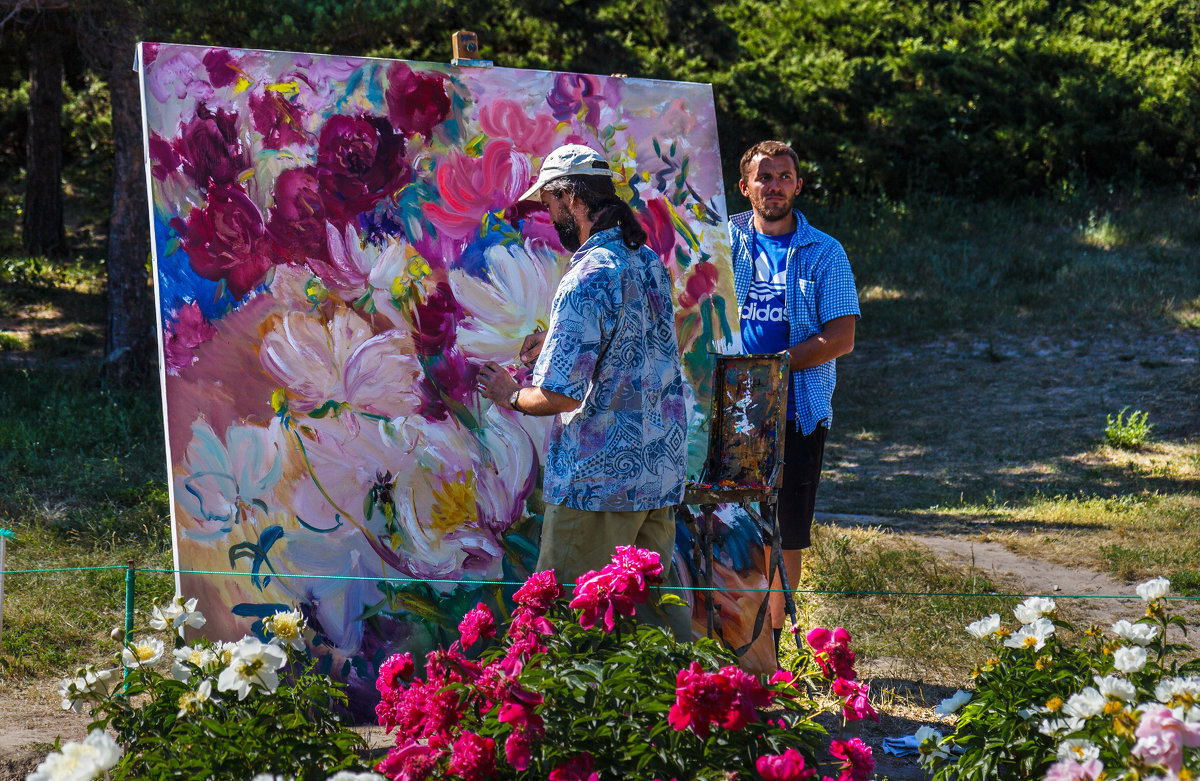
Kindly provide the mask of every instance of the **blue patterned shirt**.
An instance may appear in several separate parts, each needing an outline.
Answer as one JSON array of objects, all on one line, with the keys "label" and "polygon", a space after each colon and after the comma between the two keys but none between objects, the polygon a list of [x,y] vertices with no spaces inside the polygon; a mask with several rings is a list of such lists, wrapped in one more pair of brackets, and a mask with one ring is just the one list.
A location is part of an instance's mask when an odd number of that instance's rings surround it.
[{"label": "blue patterned shirt", "polygon": [[556,417],[546,459],[543,484],[543,501],[583,510],[604,511],[648,510],[675,505],[682,500],[686,467],[686,415],[669,275],[659,257],[646,246],[633,251],[624,246],[619,227],[594,233],[574,254],[553,299],[547,336],[533,372],[533,385],[582,401],[579,408]]},{"label": "blue patterned shirt", "polygon": [[[786,311],[790,336],[789,345],[796,345],[822,331],[824,324],[836,318],[848,315],[860,316],[858,297],[850,265],[842,245],[830,236],[812,227],[801,212],[793,210],[798,222],[787,253],[786,283]],[[836,382],[836,360],[791,373],[791,391],[797,426],[802,433],[809,434],[819,425],[829,426],[832,420],[832,396]],[[745,305],[753,278],[753,211],[734,215],[729,223],[734,272],[734,281],[739,313]]]}]

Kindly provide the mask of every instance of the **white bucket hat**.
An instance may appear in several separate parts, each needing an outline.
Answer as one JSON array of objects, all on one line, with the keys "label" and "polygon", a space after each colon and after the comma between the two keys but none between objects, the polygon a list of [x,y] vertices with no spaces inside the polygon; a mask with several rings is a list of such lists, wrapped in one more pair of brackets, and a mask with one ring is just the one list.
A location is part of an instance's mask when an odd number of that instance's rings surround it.
[{"label": "white bucket hat", "polygon": [[578,144],[568,144],[556,148],[545,158],[536,181],[518,200],[537,200],[541,189],[551,181],[568,175],[599,175],[611,177],[615,176],[606,160],[598,153],[589,147]]}]

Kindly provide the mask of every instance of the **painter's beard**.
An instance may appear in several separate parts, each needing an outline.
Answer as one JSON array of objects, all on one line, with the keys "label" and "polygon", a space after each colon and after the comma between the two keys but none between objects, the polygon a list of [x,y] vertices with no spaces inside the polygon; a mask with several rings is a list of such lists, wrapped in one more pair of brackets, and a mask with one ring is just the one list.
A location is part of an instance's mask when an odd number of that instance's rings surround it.
[{"label": "painter's beard", "polygon": [[553,221],[553,225],[563,247],[569,252],[573,252],[579,249],[581,245],[579,236],[580,232],[578,223],[573,214],[569,212],[561,219]]}]

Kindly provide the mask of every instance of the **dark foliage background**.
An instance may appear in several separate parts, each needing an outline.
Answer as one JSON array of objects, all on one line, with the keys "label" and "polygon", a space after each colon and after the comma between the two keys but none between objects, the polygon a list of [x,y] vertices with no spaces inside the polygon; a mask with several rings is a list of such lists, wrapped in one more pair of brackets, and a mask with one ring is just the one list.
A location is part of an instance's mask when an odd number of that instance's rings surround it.
[{"label": "dark foliage background", "polygon": [[[481,56],[502,65],[712,82],[718,104],[727,186],[735,193],[737,155],[747,145],[768,136],[790,140],[805,160],[809,194],[822,199],[884,195],[896,199],[918,191],[984,198],[1030,194],[1083,185],[1193,186],[1198,176],[1200,121],[1200,0],[818,0],[784,3],[755,0],[701,4],[679,0],[278,0],[267,14],[261,3],[244,0],[147,0],[144,39],[447,61],[451,32],[465,28],[480,33]],[[102,190],[110,177],[102,164],[110,152],[103,77],[73,46],[68,54],[64,160],[79,192]],[[20,176],[24,157],[26,71],[24,38],[37,32],[12,25],[0,51],[0,177],[11,187]]]}]

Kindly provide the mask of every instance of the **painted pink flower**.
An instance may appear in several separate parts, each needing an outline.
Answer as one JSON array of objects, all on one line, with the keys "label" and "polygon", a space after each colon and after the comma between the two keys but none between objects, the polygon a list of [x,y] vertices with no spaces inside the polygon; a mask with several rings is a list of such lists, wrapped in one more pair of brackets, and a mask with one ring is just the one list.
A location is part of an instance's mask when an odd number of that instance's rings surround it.
[{"label": "painted pink flower", "polygon": [[214,92],[207,80],[208,72],[193,47],[155,45],[144,48],[143,66],[147,67],[147,88],[159,103],[188,98],[206,100],[212,97]]},{"label": "painted pink flower", "polygon": [[455,239],[462,240],[478,231],[484,214],[490,211],[504,210],[512,204],[528,185],[531,175],[528,159],[515,151],[509,141],[493,140],[485,146],[482,156],[476,158],[458,152],[439,159],[435,172],[439,202],[424,204],[423,211],[440,233]]},{"label": "painted pink flower", "polygon": [[364,114],[359,116],[335,115],[327,120],[319,134],[317,156],[318,180],[325,198],[325,209],[331,220],[343,224],[356,218],[361,213],[372,210],[378,202],[391,196],[408,182],[410,173],[404,159],[405,142],[385,119]]},{"label": "painted pink flower", "polygon": [[526,109],[515,100],[501,98],[484,105],[479,112],[480,126],[487,135],[493,138],[508,139],[518,151],[534,156],[543,157],[557,145],[556,134],[557,122],[551,117],[541,113],[532,118]]},{"label": "painted pink flower", "polygon": [[663,198],[652,198],[647,201],[645,210],[638,214],[639,222],[646,231],[648,236],[647,244],[665,263],[670,264],[674,262],[674,251],[676,240],[676,232],[671,218],[670,207]]},{"label": "painted pink flower", "polygon": [[448,283],[442,280],[424,299],[415,303],[412,316],[415,328],[413,336],[414,344],[418,354],[425,357],[438,356],[455,344],[458,323],[464,314]]},{"label": "painted pink flower", "polygon": [[534,572],[519,589],[515,592],[514,597],[515,602],[535,616],[543,616],[562,595],[562,590],[556,580],[554,569]]},{"label": "painted pink flower", "polygon": [[874,770],[875,765],[871,748],[858,738],[854,738],[847,741],[833,740],[830,745],[830,752],[833,756],[841,761],[841,774],[838,781],[866,781]]},{"label": "painted pink flower", "polygon": [[495,775],[495,740],[465,730],[454,742],[448,771],[467,781],[480,781]]},{"label": "painted pink flower", "polygon": [[1069,757],[1058,761],[1051,765],[1044,776],[1042,781],[1097,781],[1104,772],[1104,764],[1096,758],[1081,762]]},{"label": "painted pink flower", "polygon": [[584,752],[557,766],[549,775],[549,781],[598,781],[598,775],[594,770],[594,757],[588,752]]},{"label": "painted pink flower", "polygon": [[414,663],[410,652],[393,655],[380,666],[376,687],[384,699],[388,699],[405,688],[404,679],[411,677],[414,671]]},{"label": "painted pink flower", "polygon": [[224,88],[234,83],[242,74],[235,60],[228,50],[222,49],[211,49],[201,60],[207,72],[209,83],[215,88]]},{"label": "painted pink flower", "polygon": [[710,297],[715,290],[720,274],[717,264],[710,262],[698,262],[691,268],[684,284],[684,289],[679,296],[679,308],[690,309]]},{"label": "painted pink flower", "polygon": [[446,75],[436,71],[415,72],[403,62],[394,62],[388,69],[387,76],[388,84],[385,94],[389,121],[406,136],[418,132],[427,139],[431,137],[432,129],[446,119],[450,112],[451,102],[446,89]]},{"label": "painted pink flower", "polygon": [[224,280],[234,299],[240,299],[261,282],[272,263],[264,238],[265,229],[262,216],[257,207],[241,189],[229,184],[211,188],[206,207],[193,209],[184,224],[178,219],[172,221],[172,226],[182,235],[182,244],[193,270],[202,277],[214,281]]},{"label": "painted pink flower", "polygon": [[1149,764],[1165,767],[1173,774],[1178,775],[1182,766],[1184,747],[1193,748],[1200,746],[1200,723],[1186,723],[1176,718],[1169,707],[1162,706],[1148,708],[1140,718],[1136,732],[1137,741],[1131,752],[1135,756],[1139,757]]},{"label": "painted pink flower", "polygon": [[765,781],[800,781],[811,778],[816,774],[816,769],[806,768],[803,755],[797,750],[789,747],[783,754],[760,756],[756,761],[756,769]]},{"label": "painted pink flower", "polygon": [[729,681],[733,691],[733,696],[729,708],[721,722],[722,727],[731,730],[742,730],[749,723],[758,721],[760,710],[769,707],[772,702],[772,694],[763,687],[757,676],[748,673],[735,666],[728,666],[719,670]]},{"label": "painted pink flower", "polygon": [[403,745],[391,749],[386,757],[374,767],[377,771],[393,781],[427,781],[437,768],[443,754],[441,750],[422,743],[414,739],[411,739]]},{"label": "painted pink flower", "polygon": [[841,626],[832,631],[822,627],[815,627],[806,636],[806,641],[814,653],[814,657],[827,677],[831,679],[838,677],[853,681],[857,677],[854,668],[855,654],[849,649],[850,633]]},{"label": "painted pink flower", "polygon": [[868,718],[878,722],[880,717],[868,701],[869,686],[841,678],[835,678],[832,684],[832,690],[836,696],[843,698],[843,713],[846,721],[857,721]]},{"label": "painted pink flower", "polygon": [[180,161],[184,173],[194,181],[197,187],[204,189],[214,185],[229,185],[235,182],[240,174],[250,167],[248,152],[242,144],[238,132],[238,114],[220,109],[214,114],[203,102],[197,105],[196,117],[182,128],[179,138],[173,143],[173,149]]},{"label": "painted pink flower", "polygon": [[155,179],[162,180],[179,168],[181,162],[171,143],[156,133],[151,132],[148,145],[148,152],[151,163],[151,172]]},{"label": "painted pink flower", "polygon": [[598,621],[602,622],[605,631],[611,633],[615,627],[615,620],[618,615],[633,616],[635,611],[633,602],[623,591],[623,581],[617,577],[607,567],[599,572],[589,571],[577,579],[573,598],[569,604],[570,608],[580,610],[579,622],[582,627],[589,628],[595,625]]},{"label": "painted pink flower", "polygon": [[458,627],[463,648],[468,648],[481,639],[491,638],[496,634],[494,617],[484,603],[479,602],[476,607],[465,614]]},{"label": "painted pink flower", "polygon": [[735,698],[734,689],[727,676],[720,673],[706,673],[697,662],[693,661],[688,668],[681,669],[677,674],[676,691],[676,701],[669,710],[668,721],[677,732],[689,728],[702,738],[707,737],[711,723],[724,721]]},{"label": "painted pink flower", "polygon": [[579,113],[581,109],[585,109],[584,123],[594,127],[599,119],[605,97],[599,77],[585,74],[558,73],[555,78],[554,86],[547,95],[546,101],[555,119],[565,121]]},{"label": "painted pink flower", "polygon": [[250,94],[250,110],[253,128],[263,136],[263,146],[268,149],[281,149],[287,146],[308,143],[310,139],[304,125],[305,110],[276,91],[267,90]]},{"label": "painted pink flower", "polygon": [[285,170],[276,177],[274,185],[274,204],[270,210],[267,231],[285,260],[300,264],[306,263],[311,259],[324,257],[327,253],[326,211],[317,170],[312,167]]},{"label": "painted pink flower", "polygon": [[178,375],[179,371],[195,363],[197,359],[193,349],[217,336],[217,330],[204,316],[197,302],[190,302],[183,305],[170,319],[164,334],[163,345],[166,372],[173,375]]}]

